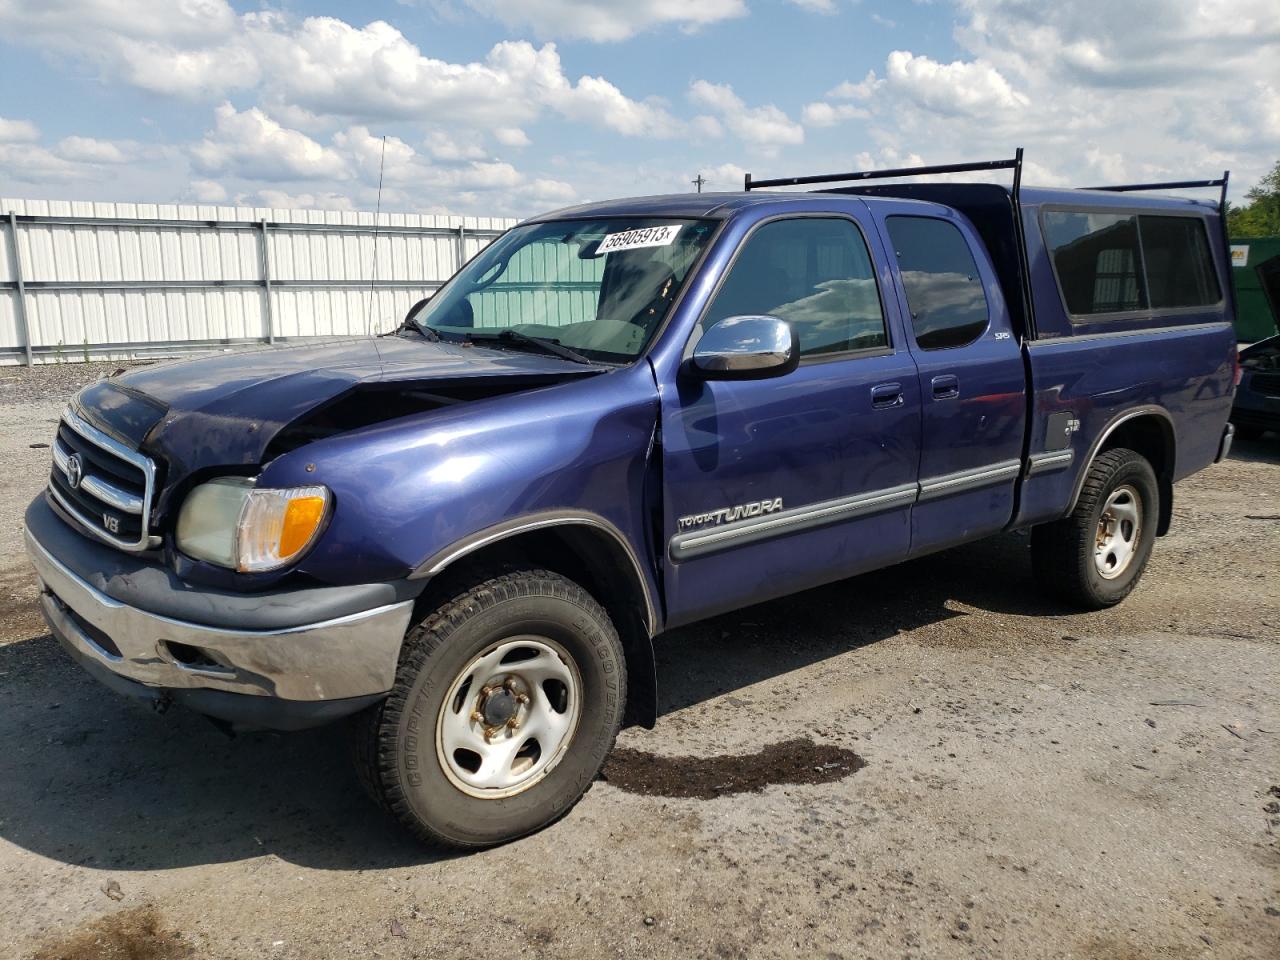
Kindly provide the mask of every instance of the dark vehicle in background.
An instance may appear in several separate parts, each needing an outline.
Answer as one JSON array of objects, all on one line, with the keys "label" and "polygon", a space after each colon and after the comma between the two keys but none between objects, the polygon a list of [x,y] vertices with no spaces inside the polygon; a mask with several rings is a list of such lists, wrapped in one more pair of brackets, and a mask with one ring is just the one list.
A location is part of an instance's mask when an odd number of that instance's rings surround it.
[{"label": "dark vehicle in background", "polygon": [[1280,432],[1280,336],[1274,336],[1241,350],[1239,357],[1241,375],[1231,415],[1238,437],[1251,440],[1259,438],[1267,431]]},{"label": "dark vehicle in background", "polygon": [[[348,717],[359,771],[374,798],[420,838],[461,848],[491,845],[537,830],[566,813],[595,779],[623,723],[653,726],[657,702],[652,637],[677,626],[1009,530],[1030,529],[1032,565],[1045,590],[1081,608],[1106,609],[1135,589],[1158,537],[1170,528],[1175,483],[1226,456],[1237,371],[1222,204],[1148,195],[1152,185],[1105,190],[1023,189],[1021,151],[1010,161],[751,182],[743,192],[626,199],[565,209],[520,224],[473,258],[393,336],[222,356],[136,370],[89,385],[72,400],[57,430],[49,488],[26,511],[26,541],[52,631],[73,658],[113,689],[161,704],[179,703],[236,726],[294,729]],[[1010,169],[1013,188],[983,183],[865,184],[874,178]],[[803,194],[754,188],[817,185]],[[1226,180],[1160,186],[1223,186]]]}]

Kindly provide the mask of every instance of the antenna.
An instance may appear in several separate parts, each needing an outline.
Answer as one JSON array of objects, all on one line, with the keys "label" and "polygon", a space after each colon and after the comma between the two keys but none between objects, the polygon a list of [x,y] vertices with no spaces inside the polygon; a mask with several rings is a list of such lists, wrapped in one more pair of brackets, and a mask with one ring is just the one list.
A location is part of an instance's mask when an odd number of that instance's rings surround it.
[{"label": "antenna", "polygon": [[371,336],[373,331],[372,316],[372,309],[377,276],[378,252],[377,242],[380,219],[381,196],[385,163],[385,152],[386,138],[384,134],[381,139],[381,155],[373,237],[372,271],[368,301],[366,325],[367,330]]}]

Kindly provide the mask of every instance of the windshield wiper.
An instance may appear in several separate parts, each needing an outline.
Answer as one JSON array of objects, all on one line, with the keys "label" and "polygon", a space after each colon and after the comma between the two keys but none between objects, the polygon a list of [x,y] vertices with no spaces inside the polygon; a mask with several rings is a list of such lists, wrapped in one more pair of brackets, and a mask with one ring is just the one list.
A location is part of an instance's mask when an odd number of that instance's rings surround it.
[{"label": "windshield wiper", "polygon": [[589,358],[563,345],[557,339],[529,335],[513,329],[505,329],[495,335],[479,337],[472,333],[472,339],[494,339],[505,342],[532,345],[560,358],[583,364],[595,364]]},{"label": "windshield wiper", "polygon": [[399,333],[405,331],[410,331],[418,333],[430,342],[439,342],[441,338],[436,330],[428,325],[422,324],[411,318],[407,318],[403,324],[394,333]]}]

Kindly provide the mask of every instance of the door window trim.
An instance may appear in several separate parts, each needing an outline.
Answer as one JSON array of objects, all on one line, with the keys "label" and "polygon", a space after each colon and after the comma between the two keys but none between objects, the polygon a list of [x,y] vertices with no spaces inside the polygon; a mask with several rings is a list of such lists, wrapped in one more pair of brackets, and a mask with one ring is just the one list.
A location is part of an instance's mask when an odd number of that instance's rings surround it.
[{"label": "door window trim", "polygon": [[887,344],[883,347],[873,347],[800,357],[800,366],[838,361],[894,355],[897,350],[886,306],[883,288],[866,230],[854,215],[839,211],[805,211],[773,214],[753,224],[742,238],[708,298],[695,320],[682,353],[682,359],[688,360],[704,332],[702,324],[725,283],[732,273],[749,242],[758,230],[767,225],[779,221],[808,219],[845,220],[853,224],[864,244],[872,270],[872,278],[876,286]]}]

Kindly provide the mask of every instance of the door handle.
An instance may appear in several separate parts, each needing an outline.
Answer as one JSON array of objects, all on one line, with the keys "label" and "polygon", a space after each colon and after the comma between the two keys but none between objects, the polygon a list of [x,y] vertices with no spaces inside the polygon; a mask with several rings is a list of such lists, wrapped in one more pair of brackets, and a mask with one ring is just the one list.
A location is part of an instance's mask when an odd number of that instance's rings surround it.
[{"label": "door handle", "polygon": [[872,407],[878,409],[885,409],[900,406],[905,402],[901,384],[896,382],[876,385],[871,388]]},{"label": "door handle", "polygon": [[954,375],[941,375],[933,378],[931,382],[933,399],[937,400],[954,398],[959,396],[959,390],[958,377]]}]

